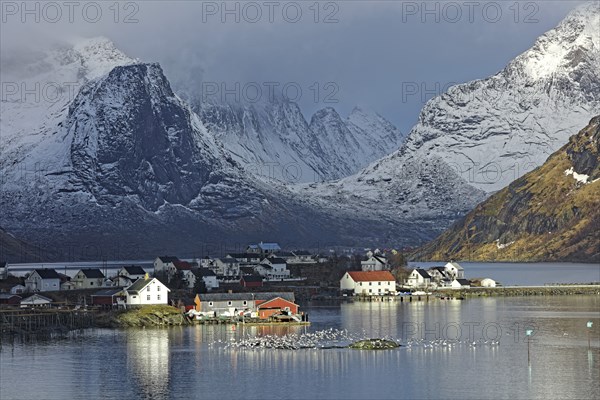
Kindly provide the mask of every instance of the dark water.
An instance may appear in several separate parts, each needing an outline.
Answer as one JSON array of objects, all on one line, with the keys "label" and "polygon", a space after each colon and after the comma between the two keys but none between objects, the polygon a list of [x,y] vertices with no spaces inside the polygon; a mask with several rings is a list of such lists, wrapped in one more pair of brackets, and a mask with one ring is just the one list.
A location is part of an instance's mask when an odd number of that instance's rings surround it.
[{"label": "dark water", "polygon": [[[29,343],[3,342],[0,354],[0,399],[83,399],[190,398],[215,399],[248,398],[306,399],[317,398],[353,399],[401,398],[414,399],[490,398],[587,399],[600,398],[599,374],[600,296],[498,298],[402,303],[353,303],[338,305],[313,305],[303,308],[311,314],[312,326],[287,328],[215,326],[199,326],[163,329],[91,330],[70,340]],[[361,351],[346,349],[311,349],[289,350],[234,348],[230,345],[252,336],[302,335],[331,329],[341,331],[350,337],[390,337],[406,345],[395,350]],[[530,346],[531,365],[528,366],[525,330],[533,328]],[[587,321],[594,321],[589,351]]]}]

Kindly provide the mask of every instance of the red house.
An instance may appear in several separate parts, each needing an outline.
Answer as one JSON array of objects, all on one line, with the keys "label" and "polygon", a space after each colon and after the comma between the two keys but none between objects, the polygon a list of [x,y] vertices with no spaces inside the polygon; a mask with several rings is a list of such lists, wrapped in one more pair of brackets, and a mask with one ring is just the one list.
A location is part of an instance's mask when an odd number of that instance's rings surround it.
[{"label": "red house", "polygon": [[241,278],[240,282],[241,286],[249,288],[256,287],[262,287],[263,285],[263,281],[262,277],[255,275],[246,275]]},{"label": "red house", "polygon": [[14,294],[7,294],[1,293],[0,296],[0,305],[19,305],[21,301],[22,297]]},{"label": "red house", "polygon": [[284,299],[280,297],[277,297],[270,300],[264,301],[256,301],[258,310],[258,314],[260,319],[267,319],[274,315],[280,314],[285,311],[294,314],[298,314],[299,306],[292,302]]}]

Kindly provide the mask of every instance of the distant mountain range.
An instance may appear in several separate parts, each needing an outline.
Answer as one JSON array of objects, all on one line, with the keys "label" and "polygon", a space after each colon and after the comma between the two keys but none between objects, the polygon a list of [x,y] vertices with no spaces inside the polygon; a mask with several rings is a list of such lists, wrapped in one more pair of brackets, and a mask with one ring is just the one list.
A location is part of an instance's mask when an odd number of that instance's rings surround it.
[{"label": "distant mountain range", "polygon": [[358,173],[340,180],[316,185],[300,185],[294,188],[316,206],[325,207],[332,205],[355,212],[384,214],[394,219],[411,218],[436,218],[443,225],[470,210],[486,197],[543,163],[548,156],[566,143],[570,134],[578,130],[600,111],[600,3],[592,2],[576,8],[555,28],[540,37],[531,48],[509,63],[503,70],[491,77],[454,86],[445,93],[430,100],[421,111],[417,125],[411,130],[404,145],[397,151],[373,163]]},{"label": "distant mountain range", "polygon": [[[495,76],[454,87],[425,105],[418,122],[406,139],[394,126],[377,114],[357,108],[345,119],[330,107],[317,111],[307,123],[296,104],[283,100],[252,105],[198,102],[186,103],[174,93],[160,66],[127,57],[106,38],[90,39],[44,53],[2,61],[2,82],[21,82],[27,87],[63,84],[55,94],[23,102],[23,96],[4,96],[0,105],[0,208],[0,227],[30,243],[56,249],[78,249],[83,258],[98,258],[108,247],[127,259],[164,253],[197,251],[201,244],[274,239],[295,247],[355,245],[415,246],[431,239],[490,195],[527,171],[542,164],[546,156],[568,141],[568,136],[600,111],[600,40],[597,29],[600,13],[598,3],[590,3],[572,12],[558,27],[542,36],[534,45]],[[290,166],[289,175],[270,176],[258,165]],[[320,183],[324,178],[339,180]]]},{"label": "distant mountain range", "polygon": [[566,145],[549,157],[543,165],[515,181],[486,200],[436,239],[416,252],[416,258],[441,260],[464,259],[486,261],[512,260],[535,261],[573,261],[600,262],[600,181],[600,115],[591,120],[588,126],[572,137]]},{"label": "distant mountain range", "polygon": [[386,119],[375,113],[358,107],[344,120],[331,106],[318,111],[312,116],[310,123],[306,121],[298,105],[284,99],[272,99],[273,101],[250,104],[235,104],[191,101],[192,107],[198,114],[209,132],[219,140],[239,164],[259,178],[273,179],[286,183],[311,182],[339,179],[357,172],[370,163],[390,153],[400,147],[404,139],[404,135]]}]

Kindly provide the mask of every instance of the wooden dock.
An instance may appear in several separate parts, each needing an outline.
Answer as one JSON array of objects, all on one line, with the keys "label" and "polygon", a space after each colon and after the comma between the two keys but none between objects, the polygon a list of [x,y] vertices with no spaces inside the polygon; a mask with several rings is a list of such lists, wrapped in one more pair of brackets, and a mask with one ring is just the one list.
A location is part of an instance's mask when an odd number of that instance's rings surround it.
[{"label": "wooden dock", "polygon": [[74,310],[55,310],[51,309],[43,310],[33,310],[5,309],[0,311],[0,336],[20,335],[25,336],[46,335],[54,333],[66,333],[75,330],[84,329],[94,327],[95,316],[96,312],[92,311]]}]

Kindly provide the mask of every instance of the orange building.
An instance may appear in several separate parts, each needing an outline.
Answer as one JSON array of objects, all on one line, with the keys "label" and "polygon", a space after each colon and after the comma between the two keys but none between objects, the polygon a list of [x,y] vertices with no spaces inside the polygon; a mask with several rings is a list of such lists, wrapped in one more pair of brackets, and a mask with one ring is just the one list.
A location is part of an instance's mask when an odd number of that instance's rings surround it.
[{"label": "orange building", "polygon": [[275,298],[262,302],[257,301],[258,313],[260,319],[267,319],[274,315],[280,314],[285,311],[294,314],[298,314],[299,306],[292,302],[284,299],[280,297]]}]

